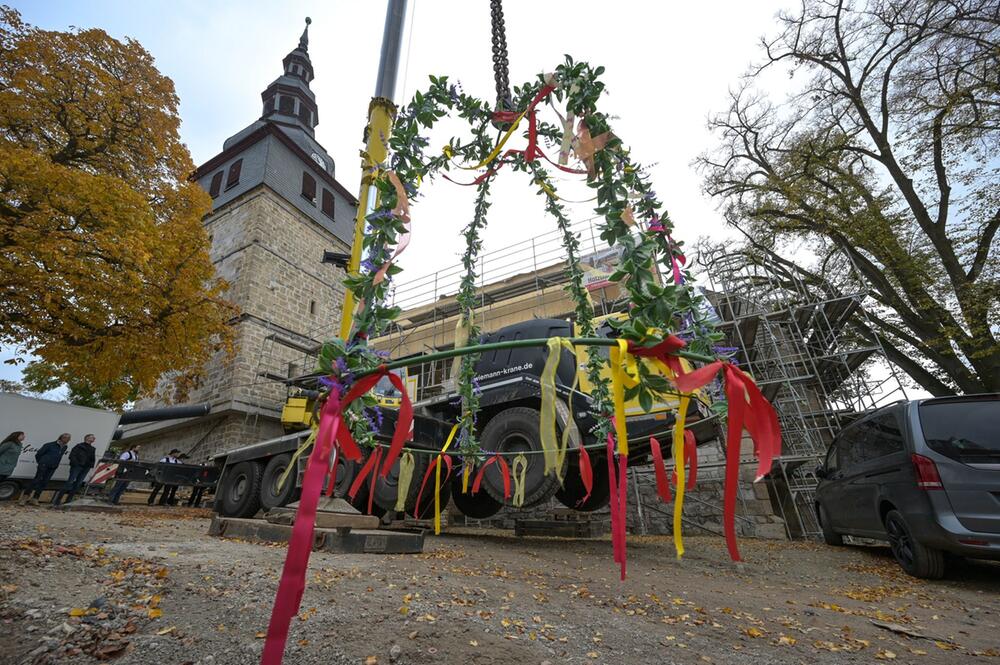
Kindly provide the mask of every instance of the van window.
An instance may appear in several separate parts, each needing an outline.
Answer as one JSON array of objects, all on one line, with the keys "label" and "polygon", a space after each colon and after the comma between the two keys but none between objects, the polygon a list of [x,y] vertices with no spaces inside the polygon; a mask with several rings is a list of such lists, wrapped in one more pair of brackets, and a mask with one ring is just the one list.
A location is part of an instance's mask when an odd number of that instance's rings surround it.
[{"label": "van window", "polygon": [[863,462],[860,452],[861,445],[860,425],[852,425],[838,436],[837,446],[837,456],[841,470],[849,474],[857,465]]},{"label": "van window", "polygon": [[890,411],[879,415],[867,421],[866,435],[870,438],[867,442],[865,453],[866,459],[874,459],[903,451],[904,447],[902,431],[898,420],[895,414]]},{"label": "van window", "polygon": [[1000,422],[1000,397],[989,397],[925,402],[919,406],[919,418],[924,437],[929,447],[936,452],[961,462],[995,463],[1000,461],[1000,434],[997,427]]}]

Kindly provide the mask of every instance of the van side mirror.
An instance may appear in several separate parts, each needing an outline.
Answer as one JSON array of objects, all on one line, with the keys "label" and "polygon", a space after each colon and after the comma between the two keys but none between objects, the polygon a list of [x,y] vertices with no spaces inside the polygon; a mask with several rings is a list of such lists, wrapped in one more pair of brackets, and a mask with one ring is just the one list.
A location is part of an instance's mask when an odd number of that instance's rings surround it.
[{"label": "van side mirror", "polygon": [[820,463],[815,470],[815,474],[818,478],[822,479],[826,479],[828,476],[827,470],[824,464]]}]

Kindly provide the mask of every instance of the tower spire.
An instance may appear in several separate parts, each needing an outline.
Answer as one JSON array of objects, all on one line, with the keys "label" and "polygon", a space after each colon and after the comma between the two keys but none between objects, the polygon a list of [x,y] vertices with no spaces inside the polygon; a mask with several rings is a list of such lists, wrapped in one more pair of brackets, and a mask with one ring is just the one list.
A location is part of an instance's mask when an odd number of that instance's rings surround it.
[{"label": "tower spire", "polygon": [[307,16],[305,19],[306,26],[300,38],[298,47],[303,51],[308,51],[308,30],[311,23],[311,18]]}]

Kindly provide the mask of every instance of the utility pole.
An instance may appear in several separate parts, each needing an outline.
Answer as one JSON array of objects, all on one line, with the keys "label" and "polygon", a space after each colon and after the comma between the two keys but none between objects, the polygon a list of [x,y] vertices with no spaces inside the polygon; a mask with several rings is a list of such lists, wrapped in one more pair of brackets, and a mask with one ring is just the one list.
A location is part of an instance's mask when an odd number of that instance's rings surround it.
[{"label": "utility pole", "polygon": [[[387,145],[396,113],[395,92],[407,6],[407,0],[388,0],[378,73],[374,95],[369,106],[369,116],[366,131],[366,148],[362,154],[362,175],[353,240],[347,271],[349,275],[357,275],[360,264],[363,236],[367,217],[377,206],[377,193],[373,185],[376,166],[386,159],[388,151]],[[352,292],[347,289],[341,314],[340,338],[346,341],[350,335],[356,303]]]}]

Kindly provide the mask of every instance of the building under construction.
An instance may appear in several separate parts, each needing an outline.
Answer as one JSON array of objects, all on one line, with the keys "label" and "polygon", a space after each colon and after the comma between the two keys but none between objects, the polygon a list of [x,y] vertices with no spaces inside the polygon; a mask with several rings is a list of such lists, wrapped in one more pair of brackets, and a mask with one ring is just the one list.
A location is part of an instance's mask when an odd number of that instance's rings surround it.
[{"label": "building under construction", "polygon": [[[756,464],[749,441],[744,441],[744,471],[741,475],[737,523],[742,534],[769,537],[813,537],[819,534],[814,507],[815,467],[835,433],[857,415],[901,396],[899,381],[877,347],[860,343],[849,325],[852,316],[860,316],[867,293],[862,287],[833,297],[824,296],[766,259],[751,262],[741,254],[705,249],[698,260],[703,291],[736,361],[754,377],[778,412],[783,434],[783,451],[767,483],[752,483]],[[485,334],[530,318],[572,318],[575,305],[566,292],[565,256],[559,231],[554,231],[482,255],[480,261],[477,321]],[[395,285],[391,298],[404,310],[390,330],[371,343],[396,359],[452,348],[460,310],[455,297],[463,271],[459,264]],[[280,382],[314,368],[317,347],[304,346],[277,331],[263,339],[249,400],[257,406],[246,414],[248,428],[264,430],[279,417],[284,395]],[[716,428],[720,435],[699,449],[698,485],[686,496],[685,521],[692,529],[721,533],[721,500],[724,457],[722,427]],[[614,271],[618,256],[604,245],[592,220],[584,220],[573,227],[581,240],[586,283],[598,315],[624,310],[628,301],[607,278]],[[634,467],[630,524],[637,533],[665,533],[671,530],[672,508],[659,503],[650,467]],[[452,392],[452,360],[410,367],[407,385],[416,407]],[[523,511],[507,508],[487,523],[511,528],[519,520],[566,512],[555,502]],[[839,279],[838,283],[862,284],[861,280]],[[290,362],[289,353],[300,354]]]}]

